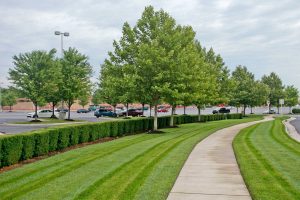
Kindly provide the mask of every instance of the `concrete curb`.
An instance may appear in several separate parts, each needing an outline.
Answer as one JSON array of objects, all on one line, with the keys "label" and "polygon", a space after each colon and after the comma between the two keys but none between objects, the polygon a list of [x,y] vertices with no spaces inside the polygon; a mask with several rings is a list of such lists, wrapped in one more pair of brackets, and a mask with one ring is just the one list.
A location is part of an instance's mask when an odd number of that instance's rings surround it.
[{"label": "concrete curb", "polygon": [[243,129],[255,124],[268,121],[273,120],[272,116],[268,116],[263,120],[244,123],[225,128],[215,132],[197,144],[189,156],[182,169],[167,199],[170,200],[250,200],[251,197],[240,173],[240,170],[236,160],[232,145],[232,142],[235,136]]},{"label": "concrete curb", "polygon": [[300,142],[300,135],[297,131],[296,129],[290,122],[296,119],[297,118],[292,117],[288,119],[283,121],[283,123],[285,126],[286,131],[289,136],[293,139],[299,142]]}]

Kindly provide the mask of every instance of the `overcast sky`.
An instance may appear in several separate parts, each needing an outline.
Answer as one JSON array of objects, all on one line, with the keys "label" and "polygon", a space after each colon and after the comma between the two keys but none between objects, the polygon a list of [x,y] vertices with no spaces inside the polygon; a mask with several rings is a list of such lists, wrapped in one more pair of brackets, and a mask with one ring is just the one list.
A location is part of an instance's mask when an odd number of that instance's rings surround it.
[{"label": "overcast sky", "polygon": [[156,10],[162,8],[175,18],[178,24],[191,25],[197,33],[196,37],[207,48],[211,47],[224,58],[227,66],[232,70],[239,64],[247,66],[249,70],[255,74],[256,78],[260,79],[263,74],[268,74],[273,71],[280,75],[285,85],[294,85],[300,89],[300,0],[243,0],[178,0],[158,1],[136,0],[117,0],[113,1],[103,0],[45,0],[41,1],[35,0],[0,0],[0,81],[7,85],[8,69],[12,67],[12,56],[17,54],[39,49],[48,50],[56,48],[60,54],[60,38],[54,35],[55,30],[70,32],[70,37],[64,39],[64,48],[76,47],[83,53],[89,56],[94,72],[94,82],[99,75],[100,65],[107,56],[107,52],[112,49],[112,41],[120,38],[122,25],[126,20],[133,26],[147,5],[153,5]]}]

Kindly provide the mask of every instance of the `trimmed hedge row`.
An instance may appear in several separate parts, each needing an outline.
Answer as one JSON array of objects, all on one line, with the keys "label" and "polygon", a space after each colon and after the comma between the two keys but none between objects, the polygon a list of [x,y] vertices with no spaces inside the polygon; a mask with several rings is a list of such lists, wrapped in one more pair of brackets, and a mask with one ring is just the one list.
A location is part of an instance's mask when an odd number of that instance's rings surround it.
[{"label": "trimmed hedge row", "polygon": [[293,108],[292,111],[293,114],[299,114],[300,113],[300,109],[298,108]]},{"label": "trimmed hedge row", "polygon": [[[64,149],[70,146],[76,145],[81,143],[95,141],[101,138],[110,137],[115,137],[134,134],[144,132],[153,129],[153,118],[139,118],[137,119],[125,120],[96,123],[92,123],[68,126],[43,130],[0,138],[0,167],[12,165],[20,161],[32,158],[38,156],[45,155],[49,152]],[[201,122],[229,119],[242,119],[242,114],[230,114],[224,115],[201,115]],[[190,115],[182,115],[178,116],[174,116],[174,123],[176,124],[193,123],[198,121],[198,116]],[[158,127],[163,128],[168,127],[170,122],[170,116],[158,117]]]}]

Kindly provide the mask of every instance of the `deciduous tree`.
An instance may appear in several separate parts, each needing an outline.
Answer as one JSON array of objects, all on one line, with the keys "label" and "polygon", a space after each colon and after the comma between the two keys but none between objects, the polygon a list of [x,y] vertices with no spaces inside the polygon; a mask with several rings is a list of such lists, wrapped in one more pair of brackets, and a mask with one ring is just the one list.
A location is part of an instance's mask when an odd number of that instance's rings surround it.
[{"label": "deciduous tree", "polygon": [[45,103],[45,92],[51,88],[51,84],[50,83],[53,75],[50,70],[53,63],[54,57],[57,50],[53,49],[48,52],[39,50],[17,55],[13,57],[14,68],[9,70],[9,78],[16,86],[22,92],[23,96],[31,100],[35,107],[35,120],[37,117],[37,109],[38,105]]},{"label": "deciduous tree", "polygon": [[61,72],[63,83],[60,90],[61,90],[62,98],[66,101],[69,110],[68,115],[68,120],[70,120],[70,111],[71,107],[75,100],[82,96],[87,96],[87,94],[90,94],[91,87],[92,85],[90,79],[92,73],[92,69],[88,61],[88,57],[80,53],[74,48],[70,48],[66,51],[64,51],[64,56],[61,62],[62,66],[62,70]]}]

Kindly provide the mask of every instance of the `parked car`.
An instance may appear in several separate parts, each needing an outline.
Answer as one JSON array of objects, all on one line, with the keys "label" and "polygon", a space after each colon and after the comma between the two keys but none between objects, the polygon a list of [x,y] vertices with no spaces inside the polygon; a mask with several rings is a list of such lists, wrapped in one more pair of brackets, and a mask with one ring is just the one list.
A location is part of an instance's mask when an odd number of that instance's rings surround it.
[{"label": "parked car", "polygon": [[156,111],[159,112],[168,112],[168,109],[166,108],[160,108]]},{"label": "parked car", "polygon": [[[141,116],[143,113],[143,111],[137,109],[131,108],[129,109],[128,110],[128,116]],[[127,113],[125,109],[124,111],[123,111],[118,115],[121,116],[126,116]]]},{"label": "parked car", "polygon": [[86,113],[91,112],[89,110],[85,109],[79,109],[78,108],[77,113]]},{"label": "parked car", "polygon": [[118,116],[118,114],[112,111],[105,109],[99,109],[94,112],[94,116],[96,116],[98,118],[103,116],[116,117]]},{"label": "parked car", "polygon": [[223,107],[219,109],[215,109],[211,112],[214,114],[223,113],[230,113],[230,109]]},{"label": "parked car", "polygon": [[[44,117],[49,117],[49,119],[52,115],[52,110],[44,109],[42,110],[38,110],[37,113],[37,118]],[[34,118],[35,118],[35,112],[29,112],[31,113],[27,113],[27,117]],[[59,112],[55,111],[54,113],[57,118],[59,116]]]},{"label": "parked car", "polygon": [[57,109],[54,111],[59,112],[69,112],[69,110],[67,109]]},{"label": "parked car", "polygon": [[273,109],[269,109],[271,110],[267,110],[262,113],[264,114],[276,114],[276,111]]},{"label": "parked car", "polygon": [[91,111],[96,111],[97,107],[97,105],[89,105],[89,106],[88,110]]}]

